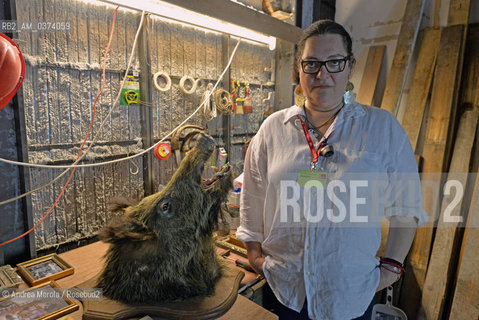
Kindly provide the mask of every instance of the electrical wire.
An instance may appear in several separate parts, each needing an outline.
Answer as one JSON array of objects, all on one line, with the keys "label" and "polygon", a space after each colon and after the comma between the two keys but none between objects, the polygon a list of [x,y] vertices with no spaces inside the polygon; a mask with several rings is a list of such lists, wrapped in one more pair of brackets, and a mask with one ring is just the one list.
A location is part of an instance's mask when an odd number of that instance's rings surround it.
[{"label": "electrical wire", "polygon": [[[172,135],[173,132],[184,124],[189,120],[200,110],[204,107],[204,100],[197,109],[189,116],[169,133],[163,137],[160,141],[148,148],[134,155],[127,157],[104,162],[99,162],[88,164],[76,164],[75,167],[92,167],[106,165],[115,163],[135,158],[140,156],[146,153],[151,150],[157,145],[165,140]],[[45,168],[71,168],[72,165],[48,165],[18,162],[0,158],[0,162],[1,161],[12,164],[30,167]],[[228,64],[210,92],[210,96],[214,90],[218,85],[221,80],[228,69],[235,54],[236,50],[240,43],[240,39],[239,39],[233,51]],[[22,197],[28,194],[25,194],[17,197]],[[0,205],[4,204],[4,202],[0,202]]]},{"label": "electrical wire", "polygon": [[[202,109],[204,105],[204,100],[195,111],[155,144],[141,152],[137,154],[114,160],[89,164],[78,164],[79,161],[83,159],[86,154],[91,148],[99,135],[102,127],[113,111],[116,104],[120,96],[118,96],[113,105],[109,113],[103,121],[99,130],[95,136],[94,139],[80,159],[71,165],[44,165],[16,162],[16,164],[32,167],[53,168],[68,168],[64,172],[45,185],[13,198],[2,201],[0,204],[1,205],[14,201],[47,187],[52,184],[67,172],[71,167],[91,167],[111,164],[136,158],[152,150],[157,145],[161,143],[173,134],[173,132],[182,126],[194,116],[198,111]],[[232,53],[227,65],[211,90],[210,95],[216,88],[230,66],[241,40],[239,39]],[[139,28],[133,44],[134,48],[143,22],[143,14]],[[131,64],[131,59],[133,56],[133,51],[126,71],[127,73]],[[127,76],[125,75],[122,85],[123,86]],[[0,244],[1,247],[4,244]]]},{"label": "electrical wire", "polygon": [[[93,106],[91,122],[86,135],[81,146],[77,157],[77,161],[81,158],[82,152],[85,144],[91,132],[94,122],[96,110],[96,105],[99,98],[104,91],[105,83],[106,63],[112,40],[115,28],[116,17],[119,6],[117,6],[114,12],[112,21],[112,25],[109,39],[106,51],[105,51],[103,68],[102,77],[102,86],[100,91],[96,97]],[[7,241],[0,243],[0,247],[7,244],[17,240],[23,237],[31,232],[37,228],[51,213],[58,203],[72,178],[76,170],[76,167],[72,166],[72,171],[67,181],[64,185],[59,195],[53,205],[37,224],[21,235]],[[66,173],[70,169],[63,171]]]},{"label": "electrical wire", "polygon": [[215,105],[210,97],[211,95],[210,93],[213,86],[211,83],[209,83],[206,90],[205,91],[202,95],[202,101],[206,101],[204,103],[203,114],[203,118],[207,121],[209,121],[213,119],[217,116],[217,110]]},{"label": "electrical wire", "polygon": [[[121,96],[121,90],[120,90],[114,102],[110,111],[101,123],[98,131],[93,140],[85,151],[85,153],[71,165],[60,166],[48,165],[49,166],[27,163],[17,162],[4,159],[0,159],[0,161],[13,164],[21,165],[30,167],[67,168],[67,169],[47,184],[29,191],[23,194],[0,202],[0,205],[15,201],[35,192],[39,191],[49,186],[59,179],[69,171],[73,166],[80,167],[85,167],[85,165],[77,165],[86,155],[91,149],[96,141],[104,126],[106,122],[109,118],[112,113],[115,109],[118,102]],[[125,73],[125,75],[121,84],[120,87],[121,89],[124,85],[127,79],[128,71],[131,66],[135,50],[137,40],[139,36],[144,19],[145,11],[143,11],[138,29],[134,39],[132,50]]]},{"label": "electrical wire", "polygon": [[[115,160],[100,163],[77,165],[92,148],[103,128],[106,122],[109,118],[114,110],[117,103],[121,95],[121,89],[118,95],[114,102],[110,111],[101,123],[99,129],[94,138],[85,151],[85,153],[81,154],[83,148],[90,133],[93,122],[93,118],[88,132],[81,146],[77,160],[73,164],[66,166],[61,166],[47,165],[48,168],[68,168],[47,184],[18,196],[1,202],[0,205],[15,201],[35,192],[43,189],[49,186],[59,179],[71,169],[73,169],[68,179],[52,207],[34,227],[19,236],[4,242],[0,243],[0,247],[17,240],[32,232],[49,216],[59,201],[65,190],[72,178],[77,167],[90,167],[110,164],[133,159],[142,155],[152,150],[156,146],[172,135],[174,131],[183,125],[193,117],[197,112],[203,108],[206,101],[205,99],[195,111],[178,125],[175,129],[171,131],[158,142],[145,150],[135,155]],[[138,29],[134,39],[132,51],[121,86],[123,87],[127,77],[128,71],[131,65],[137,41],[144,19],[145,11],[142,11],[142,14]],[[232,53],[227,65],[206,98],[208,99],[214,91],[230,66],[237,49],[242,39],[239,39]],[[28,163],[16,162],[0,158],[0,161],[26,166],[37,167],[46,167],[43,165],[36,165]],[[106,57],[111,41],[111,37],[105,55],[105,66],[103,72],[103,84],[102,89],[95,100],[94,109],[98,98],[101,94],[103,90],[106,64]],[[111,29],[113,33],[114,22]],[[117,11],[118,7],[115,10],[115,16]]]},{"label": "electrical wire", "polygon": [[214,92],[214,100],[216,108],[220,113],[225,115],[231,113],[233,109],[233,101],[232,101],[230,93],[223,89],[219,89]]}]

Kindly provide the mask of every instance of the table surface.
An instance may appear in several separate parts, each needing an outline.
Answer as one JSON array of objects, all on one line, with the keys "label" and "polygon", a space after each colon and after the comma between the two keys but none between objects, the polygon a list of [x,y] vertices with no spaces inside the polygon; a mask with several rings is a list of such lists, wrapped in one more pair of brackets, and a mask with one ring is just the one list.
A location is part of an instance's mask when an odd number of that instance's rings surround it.
[{"label": "table surface", "polygon": [[[95,243],[66,252],[58,255],[74,268],[74,274],[61,279],[56,280],[57,284],[63,288],[72,288],[89,279],[95,276],[100,272],[103,265],[103,258],[108,248],[108,244],[101,242],[95,242]],[[256,319],[273,320],[279,318],[274,314],[242,296],[238,295],[237,299],[232,307],[228,312],[218,319],[224,320],[249,319]],[[82,319],[82,307],[80,302],[80,309],[73,313],[69,314],[73,319],[77,320]],[[256,275],[241,269],[247,274],[241,284],[243,284],[255,279]]]}]

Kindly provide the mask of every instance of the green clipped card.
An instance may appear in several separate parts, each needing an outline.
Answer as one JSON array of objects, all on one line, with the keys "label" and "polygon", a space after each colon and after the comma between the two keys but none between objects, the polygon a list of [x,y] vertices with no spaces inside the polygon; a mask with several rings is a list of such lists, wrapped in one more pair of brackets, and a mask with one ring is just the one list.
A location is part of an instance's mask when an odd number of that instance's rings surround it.
[{"label": "green clipped card", "polygon": [[[297,182],[300,186],[304,187],[308,181],[313,180],[320,182],[321,185],[324,189],[326,182],[326,172],[322,171],[302,170],[298,170],[298,177]],[[315,187],[319,187],[317,183],[316,183],[312,185]]]}]

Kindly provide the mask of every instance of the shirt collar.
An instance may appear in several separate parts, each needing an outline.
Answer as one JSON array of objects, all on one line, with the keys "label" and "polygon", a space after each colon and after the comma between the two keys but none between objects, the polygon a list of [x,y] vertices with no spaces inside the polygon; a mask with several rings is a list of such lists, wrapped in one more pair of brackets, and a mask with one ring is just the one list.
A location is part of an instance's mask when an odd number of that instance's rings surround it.
[{"label": "shirt collar", "polygon": [[[336,123],[342,121],[347,118],[353,118],[363,116],[366,112],[365,107],[356,102],[350,104],[346,104],[343,108],[338,114]],[[304,107],[299,107],[301,106],[294,105],[285,112],[284,119],[283,123],[285,124],[298,115],[304,116],[305,112],[304,111]]]}]

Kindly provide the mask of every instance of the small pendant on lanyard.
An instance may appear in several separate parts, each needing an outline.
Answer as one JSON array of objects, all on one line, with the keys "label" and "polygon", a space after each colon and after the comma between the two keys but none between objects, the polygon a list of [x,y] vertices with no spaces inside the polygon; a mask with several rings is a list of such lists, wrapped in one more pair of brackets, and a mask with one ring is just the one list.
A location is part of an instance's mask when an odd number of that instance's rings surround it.
[{"label": "small pendant on lanyard", "polygon": [[331,135],[331,134],[322,141],[321,142],[317,150],[315,150],[309,131],[305,124],[299,115],[296,116],[300,120],[306,140],[311,151],[312,157],[313,158],[310,164],[310,170],[312,171],[321,170],[320,166],[318,163],[320,155],[321,156],[325,157],[329,157],[335,152],[332,146],[328,144],[328,139]]}]

